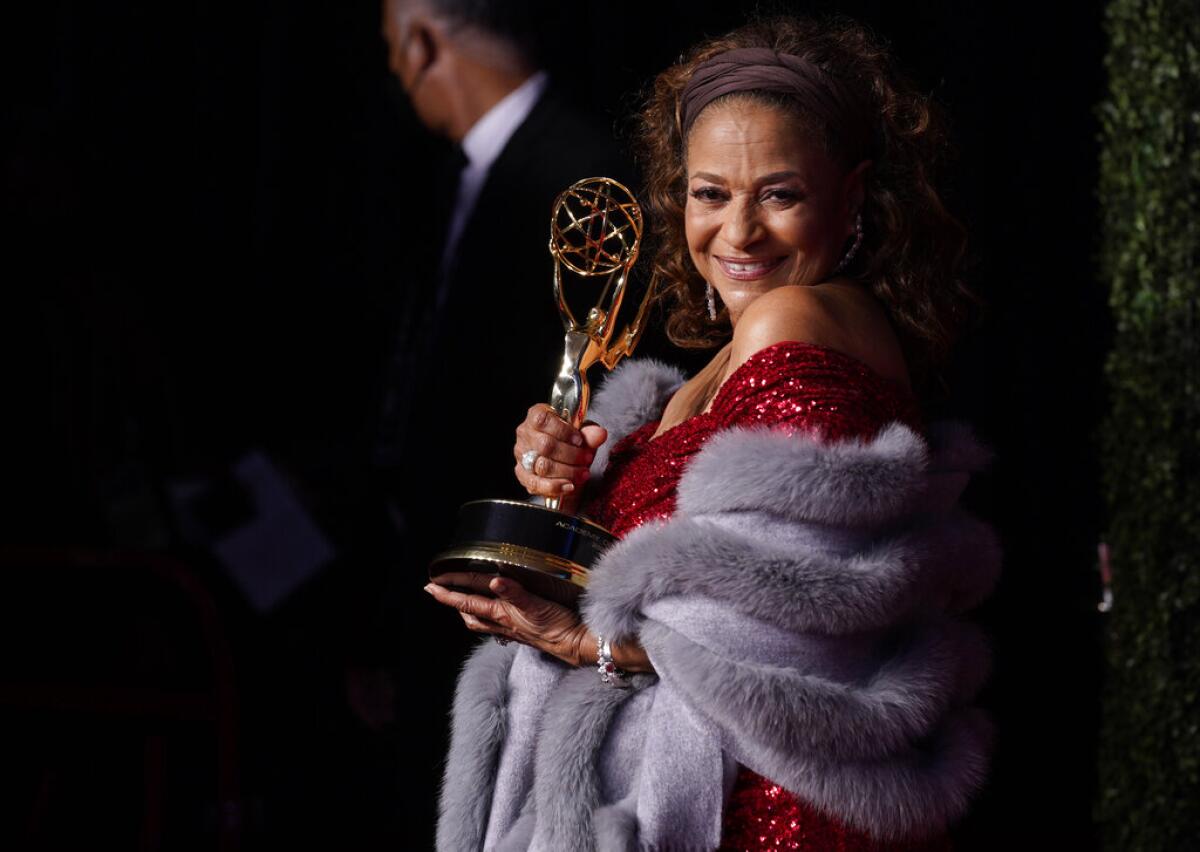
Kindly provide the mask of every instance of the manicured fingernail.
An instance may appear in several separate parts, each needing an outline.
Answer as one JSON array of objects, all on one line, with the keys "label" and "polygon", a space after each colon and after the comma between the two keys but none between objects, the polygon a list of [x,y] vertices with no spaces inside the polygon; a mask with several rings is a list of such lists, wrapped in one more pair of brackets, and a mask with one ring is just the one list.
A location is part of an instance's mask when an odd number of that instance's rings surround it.
[{"label": "manicured fingernail", "polygon": [[570,492],[574,490],[574,485],[570,483],[567,483],[563,485],[562,489],[564,493]]},{"label": "manicured fingernail", "polygon": [[581,434],[577,433],[572,436],[571,441],[573,445],[577,446],[582,446],[584,442]]},{"label": "manicured fingernail", "polygon": [[434,590],[434,586],[431,582],[423,587],[425,591],[432,594]]}]

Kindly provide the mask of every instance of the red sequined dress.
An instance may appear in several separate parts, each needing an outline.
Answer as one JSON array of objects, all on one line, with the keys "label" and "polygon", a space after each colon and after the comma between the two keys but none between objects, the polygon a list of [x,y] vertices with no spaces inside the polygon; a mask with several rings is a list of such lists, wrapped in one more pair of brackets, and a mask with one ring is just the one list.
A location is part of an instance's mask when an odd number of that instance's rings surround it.
[{"label": "red sequined dress", "polygon": [[[652,439],[661,421],[648,422],[612,446],[607,471],[583,511],[620,538],[646,521],[669,518],[674,513],[677,485],[688,462],[712,434],[729,427],[755,425],[814,430],[822,441],[872,437],[886,424],[898,419],[923,434],[924,428],[917,400],[906,388],[880,375],[854,357],[820,345],[790,341],[763,348],[735,369],[719,389],[708,411],[687,419]],[[882,843],[822,812],[760,775],[742,766],[724,814],[721,850],[810,850],[814,852],[950,852],[948,837],[920,843]]]}]

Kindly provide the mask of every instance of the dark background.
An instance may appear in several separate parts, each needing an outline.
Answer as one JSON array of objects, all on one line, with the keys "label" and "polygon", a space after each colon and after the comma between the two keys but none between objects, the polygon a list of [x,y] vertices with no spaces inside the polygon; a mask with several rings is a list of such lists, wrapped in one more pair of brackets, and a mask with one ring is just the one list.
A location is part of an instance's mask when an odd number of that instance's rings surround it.
[{"label": "dark background", "polygon": [[[3,576],[5,682],[0,688],[7,797],[0,819],[2,845],[68,846],[81,836],[209,848],[224,823],[250,848],[317,839],[344,847],[421,848],[429,841],[438,771],[413,745],[443,738],[405,708],[449,704],[443,689],[400,678],[397,717],[367,722],[347,687],[425,649],[371,646],[390,636],[357,623],[355,601],[375,588],[400,589],[405,630],[432,643],[463,642],[461,626],[421,593],[422,572],[382,533],[365,472],[390,336],[428,189],[430,143],[396,95],[373,2],[41,3],[3,12],[3,296]],[[961,346],[944,412],[969,419],[997,451],[997,463],[968,490],[969,507],[997,525],[1006,549],[1006,575],[980,615],[994,639],[995,673],[982,697],[1000,725],[991,781],[956,834],[962,848],[1007,848],[1019,840],[1067,849],[1090,848],[1100,635],[1094,556],[1101,521],[1093,429],[1103,405],[1102,360],[1110,333],[1104,293],[1095,276],[1097,126],[1091,110],[1103,92],[1101,10],[1086,3],[780,3],[771,8],[840,9],[884,34],[920,85],[948,107],[960,149],[948,200],[972,232],[973,284],[991,305],[983,323]],[[267,617],[252,611],[204,554],[184,544],[164,497],[169,481],[220,472],[251,447],[274,458],[343,555]],[[643,84],[697,38],[738,25],[755,4],[615,1],[588,12],[597,26],[580,36],[575,86],[605,120],[619,124]],[[219,714],[154,705],[168,680],[190,696],[214,690],[196,620],[205,600],[232,664],[237,808],[218,806],[214,770]],[[200,589],[191,599],[156,572],[139,568],[142,553],[166,554]],[[149,672],[156,678],[145,707],[115,686]]]}]

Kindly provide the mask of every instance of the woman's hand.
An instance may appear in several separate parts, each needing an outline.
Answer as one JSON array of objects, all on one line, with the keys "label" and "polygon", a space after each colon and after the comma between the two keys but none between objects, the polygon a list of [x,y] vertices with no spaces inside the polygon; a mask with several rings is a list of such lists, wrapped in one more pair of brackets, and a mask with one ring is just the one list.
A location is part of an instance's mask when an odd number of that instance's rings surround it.
[{"label": "woman's hand", "polygon": [[[578,614],[565,607],[532,594],[511,578],[468,572],[451,572],[437,577],[424,588],[439,602],[456,609],[469,629],[481,633],[487,633],[522,642],[576,666],[595,661],[594,648],[590,649],[583,644],[589,634]],[[495,598],[447,589],[446,585],[492,592]]]},{"label": "woman's hand", "polygon": [[[526,418],[517,428],[514,449],[516,478],[530,494],[562,499],[567,498],[587,480],[596,449],[607,439],[607,430],[597,424],[587,423],[577,430],[560,418],[549,405],[541,403],[530,407]],[[521,461],[524,454],[531,450],[539,454],[531,471],[525,470]]]}]

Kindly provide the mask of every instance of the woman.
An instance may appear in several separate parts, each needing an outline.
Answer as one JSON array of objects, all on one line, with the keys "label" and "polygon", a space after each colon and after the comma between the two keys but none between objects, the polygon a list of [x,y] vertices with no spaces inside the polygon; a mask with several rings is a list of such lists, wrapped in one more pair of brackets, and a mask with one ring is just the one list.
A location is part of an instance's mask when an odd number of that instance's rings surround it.
[{"label": "woman", "polygon": [[712,361],[689,381],[662,363],[635,360],[621,365],[594,396],[592,422],[577,431],[537,404],[517,430],[515,474],[532,496],[557,497],[610,528],[620,539],[594,568],[578,614],[533,596],[510,579],[451,574],[426,588],[439,602],[457,609],[469,629],[498,638],[479,645],[460,676],[437,833],[440,849],[946,849],[948,832],[984,779],[993,739],[988,717],[970,703],[988,674],[985,636],[960,615],[988,595],[996,579],[1001,553],[991,529],[953,506],[966,481],[990,456],[961,423],[923,423],[917,394],[952,342],[969,295],[955,276],[964,249],[962,229],[943,209],[930,175],[942,142],[936,114],[859,26],[786,19],[752,25],[699,47],[659,77],[641,120],[650,214],[660,242],[654,266],[674,304],[668,334],[683,346],[721,345]]}]

